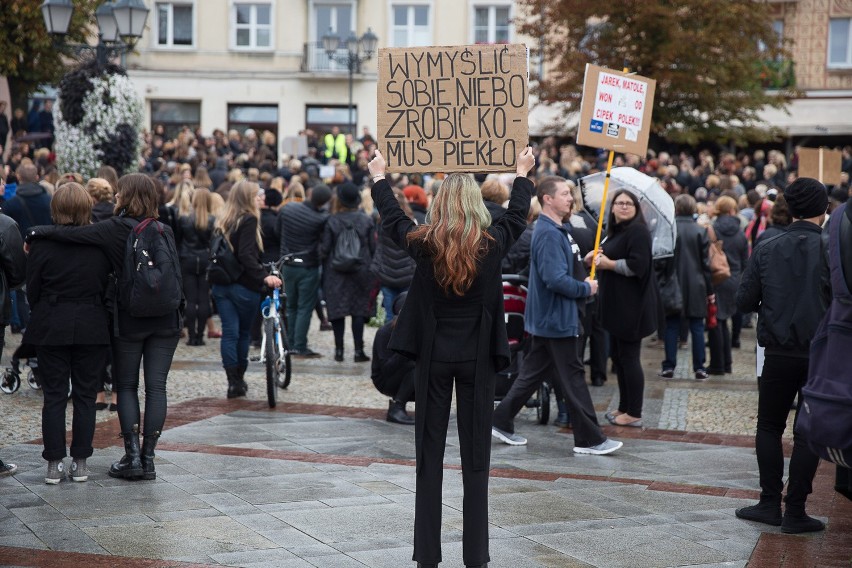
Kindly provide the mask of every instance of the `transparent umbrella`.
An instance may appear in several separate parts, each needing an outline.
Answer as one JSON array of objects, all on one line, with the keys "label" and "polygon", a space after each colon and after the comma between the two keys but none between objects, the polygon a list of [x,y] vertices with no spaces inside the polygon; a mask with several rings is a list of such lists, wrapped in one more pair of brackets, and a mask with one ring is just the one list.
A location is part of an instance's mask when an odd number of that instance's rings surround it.
[{"label": "transparent umbrella", "polygon": [[[620,167],[612,169],[605,208],[604,227],[610,210],[612,195],[620,189],[625,189],[636,195],[652,237],[652,252],[655,259],[673,256],[676,237],[676,229],[673,199],[663,188],[657,179],[646,175],[633,168]],[[606,172],[600,172],[581,178],[579,182],[586,210],[597,220],[600,211]]]}]

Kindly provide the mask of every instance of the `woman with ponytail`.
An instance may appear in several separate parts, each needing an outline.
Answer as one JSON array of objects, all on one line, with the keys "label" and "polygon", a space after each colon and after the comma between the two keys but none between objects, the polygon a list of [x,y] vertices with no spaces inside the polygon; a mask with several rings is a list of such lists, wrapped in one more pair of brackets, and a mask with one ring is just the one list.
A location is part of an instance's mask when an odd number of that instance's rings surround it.
[{"label": "woman with ponytail", "polygon": [[416,225],[401,209],[384,174],[387,164],[379,151],[368,166],[374,183],[372,195],[381,217],[383,232],[414,259],[417,269],[388,347],[415,360],[416,446],[417,465],[414,558],[420,568],[434,568],[441,560],[441,524],[443,460],[451,401],[455,382],[464,493],[463,506],[463,561],[468,568],[481,568],[488,564],[488,482],[495,373],[509,364],[509,351],[504,320],[501,272],[502,258],[525,229],[533,185],[525,176],[535,163],[530,147],[525,149],[517,157],[517,174],[507,212],[492,225],[478,186],[470,174],[449,174],[431,205],[424,225]]}]

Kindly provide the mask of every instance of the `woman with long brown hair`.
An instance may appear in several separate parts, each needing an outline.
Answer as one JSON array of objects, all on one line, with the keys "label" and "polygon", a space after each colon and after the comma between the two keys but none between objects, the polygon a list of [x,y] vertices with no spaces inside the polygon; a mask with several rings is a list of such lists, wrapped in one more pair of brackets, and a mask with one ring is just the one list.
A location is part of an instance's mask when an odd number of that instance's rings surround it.
[{"label": "woman with long brown hair", "polygon": [[525,229],[533,184],[524,177],[535,163],[531,148],[526,148],[517,157],[517,174],[507,212],[493,226],[476,181],[467,174],[449,174],[431,205],[425,224],[417,226],[401,209],[385,176],[386,162],[379,151],[368,166],[374,182],[372,193],[387,235],[414,258],[417,269],[388,348],[416,360],[416,453],[417,457],[414,558],[420,568],[434,568],[441,560],[441,527],[443,459],[453,386],[455,382],[464,492],[463,505],[463,559],[467,568],[485,567],[490,560],[488,549],[488,479],[495,373],[510,363],[502,301],[501,262],[509,248]]}]

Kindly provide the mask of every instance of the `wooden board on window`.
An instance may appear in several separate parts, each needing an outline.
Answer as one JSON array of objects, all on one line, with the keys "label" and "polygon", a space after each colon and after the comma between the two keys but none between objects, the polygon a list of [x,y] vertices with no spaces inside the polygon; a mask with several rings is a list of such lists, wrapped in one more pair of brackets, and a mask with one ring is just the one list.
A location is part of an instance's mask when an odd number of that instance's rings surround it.
[{"label": "wooden board on window", "polygon": [[517,155],[528,143],[528,52],[523,44],[491,44],[484,45],[413,48],[382,48],[378,54],[378,146],[387,161],[389,172],[506,172],[514,170]]},{"label": "wooden board on window", "polygon": [[842,164],[842,152],[823,148],[799,148],[798,153],[798,176],[816,179],[826,185],[839,185],[841,182]]}]

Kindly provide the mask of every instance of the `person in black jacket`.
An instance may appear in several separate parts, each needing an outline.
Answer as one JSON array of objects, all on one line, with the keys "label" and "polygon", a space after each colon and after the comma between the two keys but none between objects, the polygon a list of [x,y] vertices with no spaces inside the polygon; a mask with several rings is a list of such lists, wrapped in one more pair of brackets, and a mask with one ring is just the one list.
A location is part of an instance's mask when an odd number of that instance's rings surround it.
[{"label": "person in black jacket", "polygon": [[[167,378],[182,326],[182,318],[179,310],[157,317],[134,317],[118,302],[114,301],[108,306],[111,311],[112,336],[113,378],[118,395],[118,413],[126,454],[111,466],[108,474],[113,477],[132,480],[141,479],[155,479],[154,451],[165,421],[167,406],[166,386]],[[27,241],[31,243],[40,239],[97,246],[107,255],[116,278],[120,280],[124,270],[125,253],[129,233],[144,219],[157,219],[159,196],[157,187],[151,178],[141,173],[132,173],[120,178],[116,206],[117,215],[102,222],[80,227],[33,227],[26,234]],[[139,437],[140,411],[138,395],[140,367],[144,367],[145,403],[143,443],[140,451]],[[163,225],[164,235],[171,249],[175,251],[174,236],[170,227]]]},{"label": "person in black jacket", "polygon": [[493,225],[476,183],[466,174],[449,174],[431,205],[430,224],[418,226],[402,212],[384,175],[386,163],[379,151],[368,166],[374,182],[372,196],[381,216],[384,231],[416,260],[417,267],[405,309],[401,311],[388,348],[416,360],[416,415],[415,436],[417,460],[414,551],[413,558],[420,568],[435,568],[441,560],[441,531],[443,459],[453,386],[455,382],[463,483],[463,557],[466,567],[485,567],[490,560],[488,548],[488,484],[490,453],[490,431],[496,372],[508,366],[510,356],[504,320],[501,275],[501,260],[525,228],[533,184],[525,176],[535,163],[529,146],[518,155],[516,177],[508,211]]},{"label": "person in black jacket", "polygon": [[217,221],[216,229],[224,234],[244,271],[234,283],[225,285],[213,284],[212,290],[222,323],[221,357],[228,381],[227,398],[245,396],[247,388],[244,378],[247,367],[251,325],[259,308],[264,285],[270,288],[280,287],[282,283],[278,277],[267,274],[259,259],[263,249],[259,219],[260,215],[258,201],[266,193],[255,183],[243,179],[232,187],[222,217]]},{"label": "person in black jacket", "polygon": [[[617,376],[619,391],[619,403],[617,411],[608,413],[606,417],[610,423],[619,426],[641,427],[644,392],[644,375],[641,364],[641,340],[656,330],[656,282],[652,264],[652,240],[637,198],[631,191],[620,189],[613,194],[607,226],[607,237],[594,261],[599,271],[601,305],[603,326],[610,334],[610,352]],[[586,259],[592,261],[593,251]]]},{"label": "person in black jacket", "polygon": [[307,336],[313,311],[317,303],[320,275],[319,243],[329,215],[322,209],[331,198],[331,191],[326,185],[316,185],[310,190],[309,201],[289,203],[280,210],[278,219],[280,240],[279,252],[281,256],[290,255],[290,260],[281,268],[287,297],[287,314],[289,342],[292,354],[299,357],[314,358],[322,356],[308,347]]},{"label": "person in black jacket", "polygon": [[210,253],[210,244],[215,224],[215,218],[211,212],[211,192],[205,188],[198,188],[192,197],[192,213],[179,217],[177,221],[177,240],[186,304],[184,316],[184,323],[188,331],[187,346],[205,346],[203,338],[206,323],[212,312],[209,283],[206,274]]},{"label": "person in black jacket", "polygon": [[[68,395],[68,377],[71,376],[71,396],[74,408],[71,449],[72,462],[69,474],[74,481],[86,481],[88,477],[86,461],[93,453],[92,443],[95,427],[95,399],[98,386],[104,375],[110,341],[108,327],[109,317],[103,301],[111,266],[105,254],[96,246],[40,240],[31,245],[27,269],[27,296],[32,309],[30,322],[23,341],[36,346],[44,400],[42,414],[43,458],[48,461],[46,484],[57,484],[66,476],[64,461],[66,456],[65,417]],[[55,193],[51,202],[52,217],[56,225],[73,226],[89,225],[92,212],[92,199],[81,185],[71,182],[62,185]]]},{"label": "person in black jacket", "polygon": [[[380,281],[382,297],[382,304],[385,310],[385,324],[390,323],[394,318],[395,313],[394,308],[396,298],[407,291],[415,270],[415,263],[408,253],[398,247],[388,235],[383,232],[380,224],[378,228],[378,236],[376,248],[372,261],[371,270]],[[410,218],[415,219],[404,195],[395,192],[398,201],[403,209]]]},{"label": "person in black jacket", "polygon": [[408,358],[389,349],[388,345],[396,323],[396,319],[403,306],[407,292],[403,292],[395,298],[392,307],[392,319],[377,331],[373,343],[373,353],[371,378],[377,390],[390,398],[386,421],[407,425],[413,425],[416,421],[406,413],[406,403],[414,400],[415,390],[414,375],[415,363]]},{"label": "person in black jacket", "polygon": [[[821,242],[821,228],[829,201],[824,185],[813,178],[799,178],[786,189],[785,194],[791,215],[795,220],[784,233],[768,240],[756,247],[745,268],[736,297],[737,306],[743,312],[758,312],[757,343],[765,348],[765,360],[758,384],[759,399],[755,445],[760,476],[761,494],[759,504],[736,510],[737,517],[781,527],[784,533],[821,531],[825,524],[806,515],[805,504],[820,460],[796,431],[789,467],[789,477],[784,516],[781,512],[784,465],[782,439],[793,400],[808,378],[810,343],[831,300],[830,281],[825,248]],[[796,413],[798,416],[802,399],[800,394]]]}]

